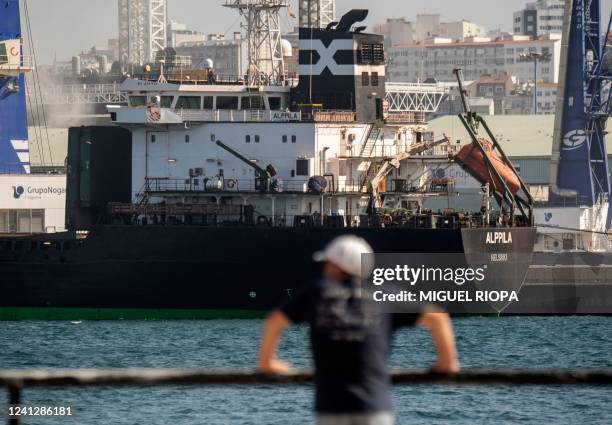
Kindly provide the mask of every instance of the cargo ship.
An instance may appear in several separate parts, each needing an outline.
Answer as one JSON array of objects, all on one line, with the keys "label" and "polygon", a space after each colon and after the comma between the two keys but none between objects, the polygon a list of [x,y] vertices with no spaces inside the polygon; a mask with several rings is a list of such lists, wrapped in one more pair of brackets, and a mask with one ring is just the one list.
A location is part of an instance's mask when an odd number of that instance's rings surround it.
[{"label": "cargo ship", "polygon": [[[299,77],[287,74],[284,62],[293,53],[285,41],[269,32],[248,27],[249,44],[264,50],[250,56],[247,74],[238,76],[217,75],[211,62],[201,69],[175,69],[170,55],[155,67],[125,79],[121,88],[127,95],[128,105],[107,107],[115,127],[83,127],[70,129],[66,217],[67,232],[46,235],[0,238],[0,318],[80,319],[252,317],[260,315],[319,273],[311,254],[338,235],[350,233],[365,237],[377,253],[451,253],[466,256],[492,255],[512,259],[515,278],[506,280],[509,289],[521,289],[534,246],[533,199],[483,118],[470,111],[468,103],[459,119],[472,139],[460,150],[447,139],[433,140],[421,112],[392,113],[386,101],[385,54],[382,36],[363,32],[367,10],[353,10],[326,28],[299,28]],[[428,198],[453,196],[452,181],[428,174],[427,158],[435,153],[449,157],[449,165],[457,161],[482,184],[482,206],[479,211],[427,210],[423,205]],[[262,9],[257,2],[235,2],[227,5],[250,9],[241,16],[278,13],[283,1]]]}]

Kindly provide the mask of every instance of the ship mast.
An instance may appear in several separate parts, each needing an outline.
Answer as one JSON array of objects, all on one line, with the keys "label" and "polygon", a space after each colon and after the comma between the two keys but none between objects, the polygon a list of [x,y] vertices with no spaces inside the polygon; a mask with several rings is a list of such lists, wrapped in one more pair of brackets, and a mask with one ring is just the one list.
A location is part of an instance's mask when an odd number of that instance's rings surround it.
[{"label": "ship mast", "polygon": [[237,9],[244,20],[242,26],[246,32],[248,47],[248,58],[247,83],[252,86],[265,85],[282,85],[285,80],[284,60],[282,52],[280,20],[280,9],[288,7],[287,0],[225,0],[225,7]]}]

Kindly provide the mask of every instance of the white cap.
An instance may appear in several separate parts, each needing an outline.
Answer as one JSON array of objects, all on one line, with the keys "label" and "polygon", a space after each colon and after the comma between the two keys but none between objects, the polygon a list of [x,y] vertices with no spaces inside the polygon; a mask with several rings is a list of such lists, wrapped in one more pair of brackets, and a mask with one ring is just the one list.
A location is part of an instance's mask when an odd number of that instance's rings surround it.
[{"label": "white cap", "polygon": [[365,278],[369,276],[373,267],[368,265],[362,274],[362,254],[374,254],[371,246],[362,238],[352,235],[344,235],[336,238],[329,243],[323,251],[314,252],[313,259],[318,262],[328,261],[333,263],[349,275],[361,278]]}]

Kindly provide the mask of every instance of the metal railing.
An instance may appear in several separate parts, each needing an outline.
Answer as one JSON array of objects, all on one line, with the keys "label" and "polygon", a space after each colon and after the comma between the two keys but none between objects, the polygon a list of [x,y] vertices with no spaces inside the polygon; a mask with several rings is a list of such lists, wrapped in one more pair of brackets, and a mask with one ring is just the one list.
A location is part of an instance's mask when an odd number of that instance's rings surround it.
[{"label": "metal railing", "polygon": [[[22,403],[22,393],[25,388],[55,388],[78,387],[115,386],[145,387],[156,386],[231,385],[304,385],[313,383],[313,373],[308,371],[300,371],[279,375],[264,374],[249,370],[231,370],[219,371],[184,369],[76,369],[74,370],[32,370],[0,371],[0,387],[8,388],[8,405],[18,405]],[[393,385],[420,385],[424,384],[447,385],[495,385],[499,386],[518,385],[557,386],[561,385],[584,386],[612,386],[612,370],[502,370],[498,371],[476,370],[469,370],[454,374],[439,374],[424,370],[397,370],[390,373]],[[20,421],[19,417],[8,417],[8,425],[18,425]]]},{"label": "metal railing", "polygon": [[189,109],[179,108],[172,111],[179,116],[183,121],[190,122],[273,122],[296,121],[301,121],[302,117],[300,113],[286,113],[285,111],[271,110],[245,109],[240,110],[236,109],[223,110],[219,109],[215,110],[210,110]]},{"label": "metal railing", "polygon": [[[194,78],[194,74],[186,70],[183,73],[180,69],[176,69],[171,72],[164,74],[164,81],[171,84],[190,85],[224,85],[247,86],[248,81],[245,75],[217,74],[213,74],[209,75],[204,78]],[[296,86],[299,81],[299,78],[289,77],[280,82],[273,81],[264,77],[260,77],[259,85],[268,86]],[[145,81],[153,81],[158,82],[160,78],[159,73],[153,74],[132,74],[132,78]]]},{"label": "metal railing", "polygon": [[[195,178],[181,179],[159,178],[147,178],[143,191],[150,194],[161,193],[217,193],[221,192],[253,194],[261,192],[256,179],[225,179]],[[432,183],[422,187],[409,186],[405,180],[397,180],[388,185],[386,193],[396,193],[422,195],[431,194],[435,195],[444,194],[451,194],[454,189],[454,181],[448,180],[443,184],[437,185]],[[362,189],[364,184],[363,178],[354,179],[334,178],[328,177],[328,187],[323,191],[324,195],[361,193],[368,195]],[[310,191],[308,184],[308,178],[304,180],[278,180],[271,190],[269,194],[296,193],[321,195]]]},{"label": "metal railing", "polygon": [[83,104],[127,104],[127,94],[120,91],[120,84],[116,83],[112,84],[91,84],[69,85],[48,85],[44,87],[42,93],[43,103],[48,104],[60,105]]}]

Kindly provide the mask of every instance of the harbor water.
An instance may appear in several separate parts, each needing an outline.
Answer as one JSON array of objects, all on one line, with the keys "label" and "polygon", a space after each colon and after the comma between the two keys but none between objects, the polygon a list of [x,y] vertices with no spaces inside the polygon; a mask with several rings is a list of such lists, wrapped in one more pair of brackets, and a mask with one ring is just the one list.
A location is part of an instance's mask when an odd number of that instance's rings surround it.
[{"label": "harbor water", "polygon": [[[0,323],[0,368],[124,368],[129,367],[232,368],[251,369],[256,363],[262,320],[225,320],[215,321],[6,322]],[[26,424],[297,424],[312,424],[312,388],[308,386],[264,386],[187,387],[48,389],[25,389],[22,403],[29,405],[71,405],[75,411],[75,418],[24,420]],[[612,387],[574,387],[436,386],[395,386],[393,396],[398,424],[513,424],[612,424]],[[612,368],[612,317],[580,317],[475,317],[454,319],[454,323],[462,365],[464,369]],[[430,364],[434,358],[433,348],[425,331],[405,329],[398,332],[394,341],[391,362],[392,367],[416,368]],[[311,367],[306,327],[297,327],[286,332],[279,354],[299,368]]]}]

